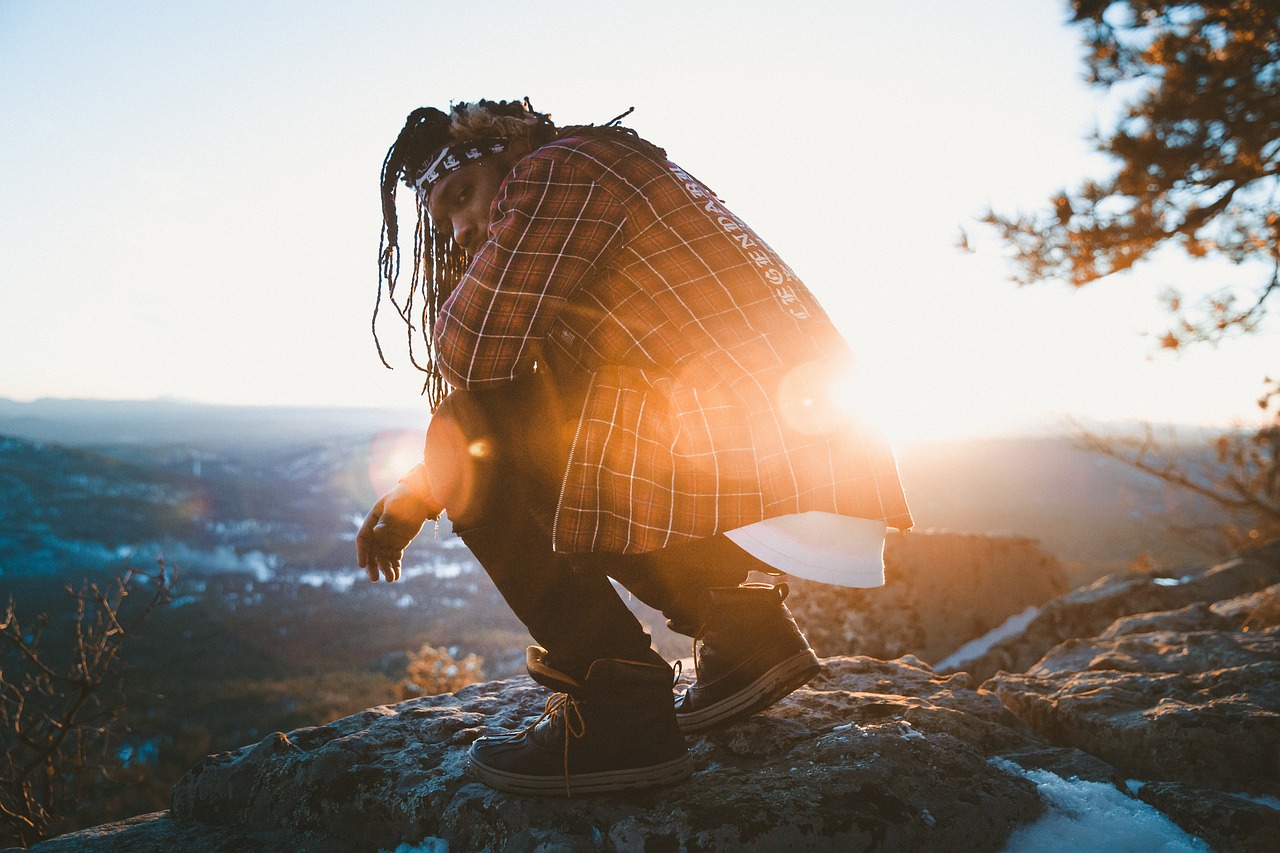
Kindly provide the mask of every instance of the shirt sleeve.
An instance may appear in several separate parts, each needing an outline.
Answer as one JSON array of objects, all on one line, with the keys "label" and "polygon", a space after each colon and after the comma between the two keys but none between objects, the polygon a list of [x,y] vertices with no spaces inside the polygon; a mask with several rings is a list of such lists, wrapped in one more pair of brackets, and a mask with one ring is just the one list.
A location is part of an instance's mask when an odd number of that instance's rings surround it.
[{"label": "shirt sleeve", "polygon": [[473,388],[502,383],[528,372],[555,319],[571,295],[616,248],[627,220],[624,208],[615,195],[594,178],[555,155],[536,152],[517,163],[498,197],[489,239],[477,253],[455,291],[444,304],[434,330],[441,373],[450,384],[459,388]]}]

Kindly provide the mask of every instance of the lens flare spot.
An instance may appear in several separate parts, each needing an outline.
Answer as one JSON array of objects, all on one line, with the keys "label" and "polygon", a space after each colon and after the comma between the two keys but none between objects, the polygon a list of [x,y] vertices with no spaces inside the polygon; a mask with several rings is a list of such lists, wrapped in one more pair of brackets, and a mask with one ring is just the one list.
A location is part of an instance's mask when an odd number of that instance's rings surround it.
[{"label": "lens flare spot", "polygon": [[852,364],[842,365],[814,361],[799,366],[788,373],[778,385],[777,396],[779,412],[789,427],[806,434],[816,435],[845,430],[870,430],[894,441],[899,435],[887,428],[895,422],[884,415],[894,410],[901,392],[890,388],[891,394],[878,393]]},{"label": "lens flare spot", "polygon": [[181,503],[181,510],[189,519],[202,519],[211,518],[213,511],[212,501],[206,494],[198,493],[189,496]]},{"label": "lens flare spot", "polygon": [[481,439],[470,442],[467,448],[468,453],[472,458],[482,459],[488,457],[491,451],[491,447],[488,441]]},{"label": "lens flare spot", "polygon": [[416,465],[423,461],[423,433],[411,430],[389,430],[375,435],[370,444],[368,452],[368,471],[369,483],[376,494],[384,494],[395,486],[400,478]]},{"label": "lens flare spot", "polygon": [[802,433],[814,435],[827,433],[840,427],[848,417],[848,413],[836,405],[832,392],[833,383],[840,372],[837,367],[823,362],[815,361],[800,365],[789,372],[778,385],[777,394],[778,412],[790,428]]}]

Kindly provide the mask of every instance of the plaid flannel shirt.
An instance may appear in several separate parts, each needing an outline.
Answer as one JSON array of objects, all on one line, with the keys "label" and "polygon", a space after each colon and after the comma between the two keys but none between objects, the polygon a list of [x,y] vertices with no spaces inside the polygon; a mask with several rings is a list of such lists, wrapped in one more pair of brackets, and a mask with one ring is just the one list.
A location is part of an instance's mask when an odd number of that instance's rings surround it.
[{"label": "plaid flannel shirt", "polygon": [[592,136],[568,137],[541,147],[518,162],[495,197],[490,235],[443,309],[435,329],[443,375],[455,387],[476,389],[529,374],[536,362],[584,389],[555,518],[552,543],[557,552],[647,552],[783,514],[819,510],[878,520],[904,530],[912,524],[890,448],[879,436],[829,412],[820,401],[830,369],[848,364],[849,349],[806,287],[764,242],[696,179],[631,138]]}]

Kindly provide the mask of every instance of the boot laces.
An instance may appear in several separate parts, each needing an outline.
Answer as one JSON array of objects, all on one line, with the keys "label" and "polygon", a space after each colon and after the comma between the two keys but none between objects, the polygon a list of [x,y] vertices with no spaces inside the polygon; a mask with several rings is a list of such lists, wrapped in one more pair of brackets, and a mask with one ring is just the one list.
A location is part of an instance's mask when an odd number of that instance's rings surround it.
[{"label": "boot laces", "polygon": [[[700,658],[700,648],[699,644],[703,639],[704,629],[700,629],[693,640],[692,657],[694,668],[694,676],[696,681],[699,674]],[[676,659],[671,665],[673,671],[672,688],[677,686],[683,673],[683,659]]]},{"label": "boot laces", "polygon": [[700,627],[693,639],[692,652],[692,657],[694,668],[695,680],[700,679],[701,650],[705,643],[704,637],[706,630],[705,625]]},{"label": "boot laces", "polygon": [[585,732],[585,725],[579,704],[572,695],[562,692],[554,694],[547,699],[543,713],[535,720],[518,733],[515,737],[523,737],[530,734],[543,720],[550,718],[552,727],[558,724],[564,733],[563,769],[566,797],[570,796],[570,777],[568,765],[570,739],[581,739]]}]

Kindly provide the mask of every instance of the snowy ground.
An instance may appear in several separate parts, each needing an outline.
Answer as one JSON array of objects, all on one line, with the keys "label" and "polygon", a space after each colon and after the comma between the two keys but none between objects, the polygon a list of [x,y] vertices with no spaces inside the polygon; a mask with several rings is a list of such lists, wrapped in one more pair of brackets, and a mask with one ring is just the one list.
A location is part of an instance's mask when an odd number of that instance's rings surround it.
[{"label": "snowy ground", "polygon": [[1022,633],[1040,611],[1038,607],[1030,606],[1023,611],[1010,617],[1003,623],[982,636],[968,642],[932,668],[939,673],[955,672],[963,670],[968,663],[981,657],[994,645],[1002,639]]},{"label": "snowy ground", "polygon": [[1214,853],[1204,841],[1187,834],[1156,809],[1123,793],[1110,784],[1063,778],[1048,771],[1025,771],[1010,762],[997,761],[1004,770],[1024,776],[1036,784],[1046,809],[1040,819],[1014,832],[999,853],[1065,853],[1079,851],[1098,853]]}]

